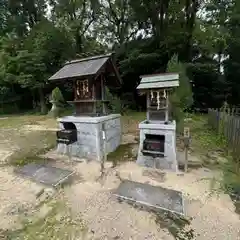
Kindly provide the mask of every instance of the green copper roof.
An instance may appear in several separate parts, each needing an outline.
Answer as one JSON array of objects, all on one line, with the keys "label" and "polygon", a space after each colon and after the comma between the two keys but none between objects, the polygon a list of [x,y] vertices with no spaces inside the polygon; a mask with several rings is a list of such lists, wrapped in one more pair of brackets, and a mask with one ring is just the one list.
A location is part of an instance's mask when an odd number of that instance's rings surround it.
[{"label": "green copper roof", "polygon": [[179,74],[177,73],[166,73],[164,74],[157,74],[141,76],[141,81],[137,88],[138,89],[144,89],[161,88],[168,88],[175,87],[179,86]]}]

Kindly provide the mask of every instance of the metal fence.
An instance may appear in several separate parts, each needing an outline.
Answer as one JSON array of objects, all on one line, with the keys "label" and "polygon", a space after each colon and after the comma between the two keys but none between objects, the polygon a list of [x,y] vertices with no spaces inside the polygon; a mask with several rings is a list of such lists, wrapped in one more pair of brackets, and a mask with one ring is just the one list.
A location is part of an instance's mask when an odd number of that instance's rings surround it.
[{"label": "metal fence", "polygon": [[222,110],[216,109],[209,109],[208,112],[208,123],[220,136],[224,136],[226,140],[228,146],[232,151],[234,155],[235,156],[240,158],[240,116],[238,116],[238,111],[230,109],[220,109]]}]

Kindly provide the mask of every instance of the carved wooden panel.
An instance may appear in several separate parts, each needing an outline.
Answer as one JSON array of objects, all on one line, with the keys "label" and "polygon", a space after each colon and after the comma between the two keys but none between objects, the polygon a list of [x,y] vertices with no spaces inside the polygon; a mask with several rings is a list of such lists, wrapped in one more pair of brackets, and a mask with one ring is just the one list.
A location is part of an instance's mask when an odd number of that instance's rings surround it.
[{"label": "carved wooden panel", "polygon": [[89,83],[88,79],[84,80],[77,80],[76,83],[76,99],[91,99],[92,95],[92,90],[89,84]]},{"label": "carved wooden panel", "polygon": [[[166,107],[167,105],[167,101],[166,96],[165,96],[163,91],[153,91],[149,94],[150,100],[150,107],[153,109],[157,109],[159,107],[161,109]],[[158,105],[158,101],[159,99],[159,103]]]}]

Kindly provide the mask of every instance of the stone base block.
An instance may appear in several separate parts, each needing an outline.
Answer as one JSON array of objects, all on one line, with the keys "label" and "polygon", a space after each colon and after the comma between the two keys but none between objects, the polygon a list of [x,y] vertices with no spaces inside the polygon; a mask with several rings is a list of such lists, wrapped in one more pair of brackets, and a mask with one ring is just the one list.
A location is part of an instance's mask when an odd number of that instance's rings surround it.
[{"label": "stone base block", "polygon": [[[137,163],[143,166],[148,167],[156,167],[156,168],[169,170],[178,171],[178,165],[176,157],[176,125],[175,121],[172,122],[168,124],[164,124],[163,122],[153,122],[148,123],[144,121],[139,124],[140,134],[140,141],[138,153]],[[149,154],[146,154],[142,152],[143,148],[143,143],[145,139],[147,134],[156,135],[161,135],[165,136],[164,147],[164,155],[161,157],[154,157]]]},{"label": "stone base block", "polygon": [[60,129],[64,129],[63,122],[69,122],[73,123],[76,127],[77,131],[77,142],[69,145],[59,143],[57,147],[57,152],[61,154],[66,154],[77,157],[81,158],[85,158],[91,160],[95,160],[102,161],[104,154],[104,143],[102,130],[105,129],[106,153],[114,152],[121,142],[121,129],[120,114],[112,114],[107,116],[97,117],[92,117],[70,116],[57,119],[60,125]]}]

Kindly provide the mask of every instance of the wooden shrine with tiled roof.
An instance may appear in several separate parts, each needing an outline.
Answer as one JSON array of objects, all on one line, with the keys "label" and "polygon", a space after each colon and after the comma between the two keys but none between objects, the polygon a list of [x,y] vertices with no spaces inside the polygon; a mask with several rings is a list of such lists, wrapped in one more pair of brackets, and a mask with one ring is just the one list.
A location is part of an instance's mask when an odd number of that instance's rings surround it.
[{"label": "wooden shrine with tiled roof", "polygon": [[92,116],[103,116],[108,114],[106,95],[106,87],[111,88],[115,88],[120,87],[121,83],[120,76],[116,67],[114,63],[112,54],[108,54],[104,55],[101,55],[80,59],[70,61],[65,63],[65,65],[57,72],[53,76],[48,79],[51,81],[72,81],[73,83],[74,99],[68,103],[74,103],[76,111],[75,115]]}]

